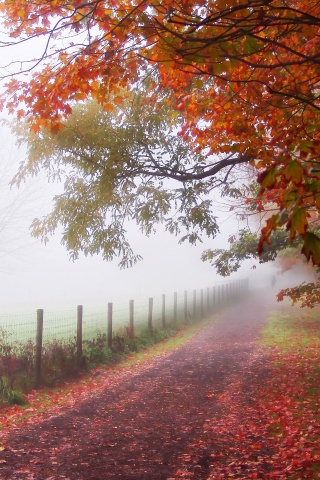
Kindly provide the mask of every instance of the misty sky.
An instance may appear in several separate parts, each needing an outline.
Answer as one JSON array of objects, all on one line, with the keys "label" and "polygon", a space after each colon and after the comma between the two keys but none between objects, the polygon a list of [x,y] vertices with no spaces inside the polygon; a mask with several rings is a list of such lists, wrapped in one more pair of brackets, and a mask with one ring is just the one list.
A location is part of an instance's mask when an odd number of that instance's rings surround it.
[{"label": "misty sky", "polygon": [[[120,298],[126,299],[167,293],[211,286],[222,280],[210,265],[201,261],[200,256],[203,249],[211,247],[217,248],[227,246],[227,237],[238,228],[236,222],[229,220],[221,224],[222,233],[214,240],[205,238],[203,243],[195,247],[188,244],[179,245],[177,239],[159,227],[157,234],[147,238],[138,232],[135,224],[131,226],[130,237],[135,250],[143,256],[144,260],[130,269],[120,270],[116,262],[106,262],[97,256],[93,257],[83,257],[75,262],[71,262],[64,247],[60,245],[59,234],[52,238],[46,246],[30,236],[29,227],[33,218],[49,211],[51,199],[55,192],[56,187],[47,183],[45,178],[32,179],[18,189],[9,189],[8,183],[15,172],[24,153],[15,146],[15,141],[6,128],[2,127],[0,140],[2,153],[0,168],[2,178],[0,192],[0,222],[1,226],[0,253],[1,311],[44,308],[69,308],[77,304],[102,304]],[[237,278],[247,276],[247,271],[238,273]]]},{"label": "misty sky", "polygon": [[[7,130],[3,126],[1,134],[2,157],[1,168],[6,167],[0,190],[1,201],[0,224],[7,210],[14,201],[10,220],[2,223],[0,249],[2,254],[0,267],[1,299],[0,311],[33,311],[38,308],[48,308],[53,309],[72,308],[78,304],[91,305],[102,305],[119,299],[140,298],[198,288],[205,288],[226,280],[216,275],[212,266],[201,261],[200,257],[202,249],[228,247],[227,237],[237,230],[237,223],[231,219],[221,223],[222,233],[215,239],[204,239],[204,243],[195,247],[188,244],[179,245],[177,239],[159,227],[157,234],[147,238],[142,235],[132,223],[130,237],[135,250],[143,256],[144,260],[128,270],[120,270],[116,262],[107,262],[98,257],[83,257],[75,262],[71,262],[64,247],[60,245],[59,234],[52,238],[46,246],[30,236],[29,227],[33,218],[49,211],[51,199],[55,191],[55,186],[47,184],[45,178],[31,179],[17,191],[16,188],[10,189],[7,184],[17,168],[23,152],[14,146],[14,138],[10,136]],[[250,263],[232,278],[241,278],[251,274],[254,285],[262,281],[268,282],[271,274],[270,266],[259,266],[257,270],[251,270],[252,263]]]}]

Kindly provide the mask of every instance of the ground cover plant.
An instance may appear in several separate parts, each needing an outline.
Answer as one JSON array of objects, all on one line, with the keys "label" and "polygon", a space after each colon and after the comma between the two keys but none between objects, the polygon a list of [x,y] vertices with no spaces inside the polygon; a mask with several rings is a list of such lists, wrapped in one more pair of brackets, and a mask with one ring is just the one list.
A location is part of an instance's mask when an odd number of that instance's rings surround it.
[{"label": "ground cover plant", "polygon": [[[52,339],[44,344],[42,354],[42,374],[41,387],[55,387],[66,381],[84,374],[98,367],[105,367],[109,365],[114,365],[139,352],[168,338],[178,336],[183,324],[180,322],[174,325],[170,324],[165,328],[155,328],[151,330],[144,328],[138,328],[135,338],[129,338],[127,327],[120,328],[114,335],[111,349],[108,345],[107,334],[97,332],[94,338],[83,341],[83,353],[81,359],[77,358],[76,339],[63,340],[59,339]],[[0,344],[0,405],[17,404],[23,405],[28,403],[28,395],[34,387],[35,351],[35,344],[31,341],[24,343],[16,341],[11,341],[10,336],[5,330],[1,329]]]},{"label": "ground cover plant", "polygon": [[4,479],[22,478],[42,480],[50,475],[84,478],[101,478],[102,472],[108,471],[108,478],[171,480],[259,479],[264,480],[315,480],[320,478],[319,352],[320,342],[319,310],[302,310],[297,307],[278,307],[271,315],[261,338],[261,327],[266,326],[266,311],[261,298],[244,300],[239,317],[239,306],[231,306],[210,319],[190,325],[173,337],[146,350],[131,353],[125,362],[103,368],[98,367],[89,374],[55,389],[35,391],[28,395],[29,405],[8,407],[0,412],[0,460]]},{"label": "ground cover plant", "polygon": [[303,310],[289,307],[273,313],[269,320],[268,326],[263,330],[263,343],[271,348],[272,354],[272,373],[263,394],[266,401],[263,407],[268,419],[269,431],[276,445],[275,465],[286,462],[287,478],[294,480],[305,478],[310,479],[320,479],[320,328],[320,307],[313,310]]},{"label": "ground cover plant", "polygon": [[[136,348],[127,349],[126,354],[117,357],[113,356],[113,362],[109,362],[97,361],[89,375],[84,374],[79,378],[70,378],[64,382],[57,384],[55,388],[45,388],[45,386],[39,390],[31,390],[25,396],[27,403],[23,405],[2,406],[0,410],[0,430],[10,430],[19,424],[33,422],[36,417],[39,421],[47,415],[49,410],[52,414],[61,407],[74,405],[78,399],[84,400],[93,390],[95,395],[105,388],[103,373],[113,376],[130,371],[139,370],[141,364],[147,363],[155,356],[161,356],[173,351],[190,340],[194,335],[213,321],[212,316],[210,320],[206,319],[181,326],[175,330],[155,330],[153,335],[146,335],[136,341]],[[149,337],[149,346],[145,338]]]}]

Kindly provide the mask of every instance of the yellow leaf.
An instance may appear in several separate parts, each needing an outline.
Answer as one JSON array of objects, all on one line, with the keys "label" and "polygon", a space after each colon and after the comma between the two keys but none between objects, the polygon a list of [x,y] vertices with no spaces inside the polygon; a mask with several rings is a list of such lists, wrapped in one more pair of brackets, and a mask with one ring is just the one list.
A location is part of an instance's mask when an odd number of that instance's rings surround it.
[{"label": "yellow leaf", "polygon": [[17,12],[17,13],[20,19],[21,18],[23,20],[25,19],[26,15],[26,11],[22,9]]},{"label": "yellow leaf", "polygon": [[214,397],[214,393],[210,392],[211,393],[207,393],[205,396],[205,398],[213,398]]}]

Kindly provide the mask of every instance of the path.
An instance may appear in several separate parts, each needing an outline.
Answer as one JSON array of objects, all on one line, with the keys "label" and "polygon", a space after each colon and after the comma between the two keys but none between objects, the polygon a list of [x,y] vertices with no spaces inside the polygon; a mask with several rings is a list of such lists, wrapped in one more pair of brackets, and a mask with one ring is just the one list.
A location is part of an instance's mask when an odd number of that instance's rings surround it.
[{"label": "path", "polygon": [[[4,480],[113,480],[117,479],[134,480],[162,480],[183,478],[192,480],[240,478],[268,478],[270,450],[270,441],[255,433],[260,414],[254,410],[255,399],[251,396],[251,385],[266,375],[264,353],[255,345],[260,329],[265,322],[267,307],[266,302],[256,297],[229,308],[221,316],[220,320],[202,331],[187,344],[165,357],[157,357],[133,375],[122,375],[118,380],[113,378],[108,388],[76,407],[33,426],[23,426],[10,433],[0,454],[0,478]],[[259,476],[250,476],[251,471],[259,471]],[[229,471],[233,468],[233,476],[229,478]]]}]

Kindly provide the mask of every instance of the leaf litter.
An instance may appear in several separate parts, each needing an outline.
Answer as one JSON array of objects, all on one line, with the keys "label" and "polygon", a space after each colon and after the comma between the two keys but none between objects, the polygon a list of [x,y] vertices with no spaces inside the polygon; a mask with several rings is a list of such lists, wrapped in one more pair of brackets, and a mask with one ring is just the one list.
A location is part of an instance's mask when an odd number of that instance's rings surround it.
[{"label": "leaf litter", "polygon": [[110,370],[94,372],[91,376],[52,393],[33,392],[29,398],[30,406],[26,409],[15,407],[1,412],[0,478],[4,480],[92,480],[115,479],[140,480],[196,480],[267,479],[271,480],[298,479],[319,479],[320,453],[319,447],[320,429],[320,406],[318,397],[307,403],[303,394],[318,365],[319,349],[315,348],[308,360],[290,351],[285,360],[286,369],[279,369],[275,360],[285,359],[280,351],[257,344],[260,330],[265,322],[267,306],[249,299],[244,301],[239,317],[239,306],[227,308],[220,321],[207,327],[186,344],[175,351],[132,365]]}]

